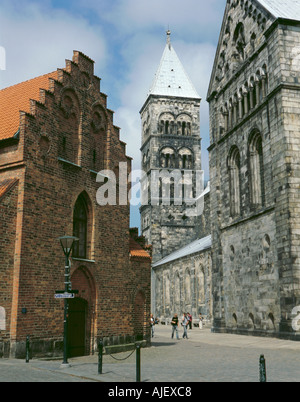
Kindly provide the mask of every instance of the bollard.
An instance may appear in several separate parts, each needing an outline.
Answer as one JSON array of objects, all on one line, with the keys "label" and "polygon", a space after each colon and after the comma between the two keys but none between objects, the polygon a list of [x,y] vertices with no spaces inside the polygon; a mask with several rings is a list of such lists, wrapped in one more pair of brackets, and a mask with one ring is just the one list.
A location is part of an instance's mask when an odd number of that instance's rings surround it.
[{"label": "bollard", "polygon": [[102,374],[103,358],[103,342],[102,338],[101,338],[98,345],[98,374]]},{"label": "bollard", "polygon": [[142,344],[138,343],[136,345],[136,382],[141,382],[141,353],[140,348],[141,350],[141,345]]},{"label": "bollard", "polygon": [[29,344],[30,339],[29,335],[27,335],[26,340],[26,363],[29,363],[29,358],[30,346],[30,342]]},{"label": "bollard", "polygon": [[267,382],[266,373],[266,364],[265,360],[264,355],[261,355],[260,357],[259,364],[260,380],[260,382]]}]

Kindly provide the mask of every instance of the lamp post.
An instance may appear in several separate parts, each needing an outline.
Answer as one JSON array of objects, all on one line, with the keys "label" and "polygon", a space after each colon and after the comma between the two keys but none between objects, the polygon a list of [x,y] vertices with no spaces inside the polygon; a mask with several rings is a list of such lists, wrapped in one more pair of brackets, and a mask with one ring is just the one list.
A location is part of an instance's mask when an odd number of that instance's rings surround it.
[{"label": "lamp post", "polygon": [[[59,238],[65,257],[65,275],[64,273],[65,278],[64,282],[65,288],[64,287],[65,297],[71,290],[70,273],[70,269],[69,258],[75,241],[78,241],[79,239],[73,236],[64,236]],[[64,299],[64,353],[62,367],[69,367],[67,356],[67,338],[68,316],[68,299],[66,296]]]}]

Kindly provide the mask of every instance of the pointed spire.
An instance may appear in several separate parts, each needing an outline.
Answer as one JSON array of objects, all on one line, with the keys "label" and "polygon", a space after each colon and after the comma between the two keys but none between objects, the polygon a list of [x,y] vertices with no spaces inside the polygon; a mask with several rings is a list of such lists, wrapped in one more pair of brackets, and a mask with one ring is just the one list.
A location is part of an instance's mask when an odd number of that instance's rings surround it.
[{"label": "pointed spire", "polygon": [[148,95],[173,96],[182,97],[197,98],[201,99],[198,94],[183,67],[171,43],[171,32],[168,28],[167,35],[167,41],[164,52],[161,59],[160,64]]},{"label": "pointed spire", "polygon": [[171,50],[171,31],[168,29],[167,33],[166,31],[167,37],[167,44],[170,50]]}]

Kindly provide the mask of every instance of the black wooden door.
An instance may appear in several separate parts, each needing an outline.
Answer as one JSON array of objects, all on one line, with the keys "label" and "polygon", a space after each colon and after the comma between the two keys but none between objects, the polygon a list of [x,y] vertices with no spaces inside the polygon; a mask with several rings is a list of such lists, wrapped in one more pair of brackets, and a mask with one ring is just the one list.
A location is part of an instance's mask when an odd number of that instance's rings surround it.
[{"label": "black wooden door", "polygon": [[71,357],[81,356],[85,355],[86,333],[86,322],[87,302],[80,298],[69,299],[68,331],[68,356]]}]

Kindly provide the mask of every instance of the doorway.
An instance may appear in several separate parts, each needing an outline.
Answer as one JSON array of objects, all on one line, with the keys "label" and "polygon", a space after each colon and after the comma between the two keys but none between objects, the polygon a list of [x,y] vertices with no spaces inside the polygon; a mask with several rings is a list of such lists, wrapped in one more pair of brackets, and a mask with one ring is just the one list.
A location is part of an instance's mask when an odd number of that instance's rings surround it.
[{"label": "doorway", "polygon": [[87,305],[87,301],[83,299],[79,298],[69,299],[68,320],[68,356],[71,357],[84,356],[86,351],[86,325]]}]

